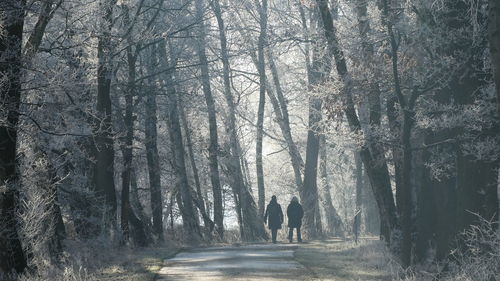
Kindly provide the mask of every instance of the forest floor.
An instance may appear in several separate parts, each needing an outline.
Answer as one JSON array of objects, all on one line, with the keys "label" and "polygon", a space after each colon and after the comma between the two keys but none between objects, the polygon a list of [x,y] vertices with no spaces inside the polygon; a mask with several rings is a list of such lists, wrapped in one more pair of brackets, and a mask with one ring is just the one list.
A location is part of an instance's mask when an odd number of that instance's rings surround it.
[{"label": "forest floor", "polygon": [[332,280],[338,281],[351,280],[391,280],[388,270],[389,260],[385,253],[384,247],[377,239],[365,238],[357,245],[352,242],[339,239],[332,239],[295,244],[282,243],[274,244],[255,244],[192,249],[178,253],[175,257],[166,260],[157,274],[157,281],[184,280]]}]

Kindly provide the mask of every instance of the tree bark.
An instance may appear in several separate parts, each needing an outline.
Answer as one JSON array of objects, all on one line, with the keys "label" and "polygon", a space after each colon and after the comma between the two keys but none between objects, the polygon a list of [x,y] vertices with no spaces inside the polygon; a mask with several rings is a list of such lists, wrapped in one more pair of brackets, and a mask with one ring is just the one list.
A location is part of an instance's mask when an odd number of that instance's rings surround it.
[{"label": "tree bark", "polygon": [[[309,96],[309,111],[307,140],[303,187],[300,194],[304,207],[304,224],[307,231],[311,238],[319,238],[322,234],[321,223],[321,219],[317,210],[319,205],[318,198],[317,175],[319,148],[319,139],[321,130],[320,125],[322,118],[322,110],[323,100],[313,95]],[[330,62],[332,57],[330,51],[323,54],[323,50],[320,50],[319,44],[316,43],[313,49],[313,58],[308,79],[309,83],[309,90],[313,91],[320,85],[325,82],[331,71],[331,64]]]},{"label": "tree bark", "polygon": [[204,226],[208,229],[209,233],[213,231],[215,225],[207,212],[202,192],[201,187],[197,165],[194,156],[193,146],[191,136],[191,131],[189,128],[188,120],[187,120],[182,102],[179,106],[181,121],[186,141],[188,155],[190,162],[194,178],[196,191],[196,195],[193,201],[200,212],[204,222]]},{"label": "tree bark", "polygon": [[268,237],[264,228],[263,219],[259,217],[257,208],[253,197],[244,182],[241,164],[240,160],[241,152],[238,146],[238,139],[236,125],[236,108],[231,91],[230,78],[230,68],[226,37],[225,32],[225,28],[221,10],[219,0],[214,0],[212,6],[217,20],[220,38],[221,48],[221,55],[223,66],[224,94],[229,111],[229,118],[228,122],[231,152],[231,156],[230,165],[234,165],[234,184],[236,188],[241,206],[243,228],[242,239],[249,241],[256,240],[267,239]]},{"label": "tree bark", "polygon": [[493,71],[493,76],[496,87],[497,107],[497,114],[500,115],[500,3],[495,0],[488,0],[488,30],[489,48],[491,59]]},{"label": "tree bark", "polygon": [[[130,198],[133,166],[133,150],[134,128],[134,118],[133,114],[135,109],[134,104],[134,98],[137,94],[136,87],[136,66],[137,54],[133,52],[131,40],[127,40],[129,44],[126,49],[128,68],[128,72],[127,91],[125,97],[125,111],[124,122],[126,133],[123,146],[122,145],[123,162],[122,183],[121,206],[121,222],[122,238],[121,243],[127,243],[131,232],[129,226],[129,221],[135,229],[132,232],[134,240],[139,246],[147,246],[147,240],[144,225],[134,212],[132,206]],[[125,13],[125,20],[127,24],[129,23],[128,12],[128,7],[124,5]]]},{"label": "tree bark", "polygon": [[[384,163],[377,163],[376,159],[382,156],[383,151],[375,147],[372,143],[368,141],[360,148],[360,155],[368,174],[370,181],[379,209],[381,220],[387,227],[382,235],[389,245],[397,239],[397,232],[399,225],[387,167]],[[342,51],[339,47],[339,44],[330,11],[329,12],[327,1],[323,0],[316,0],[320,12],[325,34],[328,44],[329,52],[333,54],[337,71],[344,85],[342,90],[345,101],[345,108],[344,110],[350,129],[355,132],[361,131],[361,125],[355,109],[352,94],[352,88],[346,62]]]},{"label": "tree bark", "polygon": [[55,12],[59,7],[62,4],[63,0],[55,0],[47,0],[43,2],[39,16],[37,21],[32,32],[28,38],[26,43],[24,47],[23,58],[27,61],[31,60],[38,51],[40,45],[42,41],[45,30],[48,24],[52,18]]},{"label": "tree bark", "polygon": [[332,198],[330,190],[331,188],[329,182],[327,170],[327,146],[326,139],[325,135],[321,135],[320,140],[320,175],[324,190],[325,198],[325,208],[327,223],[331,234],[332,234],[338,237],[345,237],[345,226],[336,209],[333,205]]},{"label": "tree bark", "polygon": [[170,71],[164,72],[164,85],[167,91],[168,105],[169,131],[172,153],[174,156],[174,168],[178,181],[178,185],[182,206],[181,211],[183,222],[183,227],[187,236],[187,240],[192,242],[197,243],[201,240],[202,236],[193,204],[193,196],[192,196],[186,169],[184,145],[181,130],[179,106],[179,98],[174,85],[173,73],[175,72],[175,67],[169,63],[168,55],[165,41],[160,41],[159,48],[161,65]]},{"label": "tree bark", "polygon": [[104,11],[104,15],[102,19],[103,28],[98,38],[97,54],[98,58],[97,81],[97,118],[94,128],[96,150],[95,179],[95,186],[97,194],[104,199],[105,209],[105,227],[110,231],[116,224],[116,215],[117,207],[115,186],[114,179],[114,146],[112,116],[111,93],[111,80],[113,73],[113,66],[111,60],[112,53],[111,38],[111,31],[113,18],[113,8],[115,4],[115,0],[100,0],[99,5]]},{"label": "tree bark", "polygon": [[360,235],[361,220],[362,212],[362,199],[363,177],[363,168],[361,160],[359,154],[356,152],[354,156],[355,160],[356,170],[355,175],[356,173],[356,208],[354,221],[353,230],[355,238],[355,242],[358,243],[358,239]]},{"label": "tree bark", "polygon": [[[398,45],[394,34],[393,27],[392,17],[388,1],[382,0],[382,21],[385,26],[391,48],[391,61],[394,90],[394,95],[402,109],[403,121],[401,132],[402,160],[400,169],[398,169],[399,162],[398,155],[395,148],[393,148],[393,153],[396,176],[396,180],[398,180],[398,172],[400,172],[400,186],[396,185],[396,197],[401,220],[402,239],[401,244],[401,261],[404,268],[409,267],[412,263],[412,247],[413,243],[412,232],[414,228],[413,211],[415,207],[413,197],[414,190],[411,179],[412,167],[412,156],[411,135],[414,119],[414,106],[419,94],[415,88],[408,99],[404,96],[401,85],[398,66],[399,62],[398,51]],[[388,105],[388,110],[393,112],[388,112],[390,121],[395,110]],[[391,121],[395,122],[395,116],[393,116]]]},{"label": "tree bark", "polygon": [[197,0],[196,3],[197,16],[200,20],[199,27],[198,56],[200,62],[200,66],[203,91],[208,112],[210,140],[209,151],[209,160],[210,178],[212,186],[214,215],[214,224],[215,222],[217,232],[222,240],[224,236],[223,214],[222,199],[222,192],[219,173],[218,152],[219,148],[218,141],[218,136],[215,104],[211,89],[208,62],[206,54],[206,40],[205,27],[203,17],[203,0]]},{"label": "tree bark", "polygon": [[[271,72],[272,80],[274,86],[274,90],[266,74],[266,91],[274,111],[276,115],[276,119],[282,133],[284,139],[287,145],[287,150],[290,156],[292,166],[294,173],[295,182],[297,187],[297,191],[301,190],[303,185],[302,176],[302,172],[304,167],[304,163],[299,150],[292,136],[289,118],[286,98],[285,97],[281,85],[280,78],[274,59],[271,46],[268,46],[265,53],[269,68]],[[252,49],[249,52],[255,66],[258,68],[259,66],[257,55]],[[243,38],[247,38],[248,42],[252,40],[248,35],[243,32],[243,28],[238,26],[238,30]],[[242,21],[240,15],[240,21]]]},{"label": "tree bark", "polygon": [[[158,135],[157,130],[157,104],[156,100],[157,90],[154,86],[154,80],[150,79],[149,83],[151,86],[146,94],[145,113],[145,138],[146,154],[149,177],[150,193],[153,222],[153,231],[161,242],[163,239],[163,204],[161,187],[160,168],[159,156],[157,142]],[[157,53],[156,46],[151,46],[152,50],[150,64],[148,68],[147,67],[149,76],[154,73],[154,68],[157,64]]]},{"label": "tree bark", "polygon": [[259,100],[257,118],[256,154],[256,168],[258,191],[258,204],[260,217],[264,217],[265,205],[265,196],[264,175],[262,153],[263,132],[265,107],[266,85],[266,78],[265,47],[267,40],[267,0],[261,0],[263,4],[259,4],[259,0],[254,0],[255,4],[259,12],[260,18],[259,22],[260,26],[260,31],[258,43],[258,62],[259,84]]},{"label": "tree bark", "polygon": [[24,19],[25,12],[24,8],[25,0],[8,0],[0,2],[0,11],[3,15],[3,23],[0,29],[3,35],[0,39],[0,74],[6,78],[6,83],[0,84],[0,98],[2,102],[0,106],[5,123],[0,124],[0,230],[0,277],[13,271],[21,272],[26,268],[27,263],[18,234],[16,216],[18,191],[16,167],[17,163],[16,159],[17,129],[21,96],[21,71],[22,59],[21,55]]},{"label": "tree bark", "polygon": [[269,89],[267,91],[276,114],[281,131],[287,145],[287,149],[289,153],[294,173],[295,181],[298,191],[302,190],[303,186],[302,175],[302,171],[304,167],[304,163],[299,150],[292,136],[288,112],[287,103],[282,89],[278,71],[274,61],[273,55],[270,47],[268,47],[268,51],[266,53],[269,66],[276,93],[276,98]]}]

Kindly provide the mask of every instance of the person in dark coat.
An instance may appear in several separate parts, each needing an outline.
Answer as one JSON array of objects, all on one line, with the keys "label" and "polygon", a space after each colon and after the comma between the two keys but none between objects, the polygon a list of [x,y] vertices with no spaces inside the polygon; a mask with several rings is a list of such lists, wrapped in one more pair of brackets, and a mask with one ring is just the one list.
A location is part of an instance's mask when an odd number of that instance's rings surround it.
[{"label": "person in dark coat", "polygon": [[283,213],[280,204],[277,203],[277,199],[275,195],[273,195],[270,202],[267,206],[265,213],[264,220],[264,222],[268,224],[269,229],[271,230],[272,236],[272,242],[276,244],[276,238],[278,229],[282,229],[281,228],[283,221]]},{"label": "person in dark coat", "polygon": [[293,239],[293,230],[295,227],[297,234],[297,239],[299,243],[302,242],[301,234],[300,229],[301,228],[303,213],[304,215],[303,209],[296,196],[293,196],[291,201],[287,208],[288,223],[289,231],[289,242],[292,243]]}]

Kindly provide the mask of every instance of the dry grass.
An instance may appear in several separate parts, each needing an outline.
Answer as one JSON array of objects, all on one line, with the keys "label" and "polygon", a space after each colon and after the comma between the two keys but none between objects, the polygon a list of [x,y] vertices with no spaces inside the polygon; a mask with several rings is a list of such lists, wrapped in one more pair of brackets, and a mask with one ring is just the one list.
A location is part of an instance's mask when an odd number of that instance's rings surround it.
[{"label": "dry grass", "polygon": [[65,262],[60,267],[50,268],[34,273],[27,273],[19,279],[22,281],[39,281],[43,280],[58,281],[94,281],[98,280],[107,281],[116,280],[139,281],[153,281],[163,265],[164,260],[173,256],[178,252],[178,248],[174,245],[150,247],[144,248],[117,248],[102,241],[94,240],[84,242],[66,241]]},{"label": "dry grass", "polygon": [[295,254],[295,259],[307,268],[318,278],[322,280],[333,280],[337,281],[352,280],[391,280],[388,268],[392,263],[386,253],[385,247],[381,242],[371,238],[361,239],[361,242],[357,245],[350,241],[346,241],[339,239],[333,239],[322,241],[314,241],[300,245]]}]

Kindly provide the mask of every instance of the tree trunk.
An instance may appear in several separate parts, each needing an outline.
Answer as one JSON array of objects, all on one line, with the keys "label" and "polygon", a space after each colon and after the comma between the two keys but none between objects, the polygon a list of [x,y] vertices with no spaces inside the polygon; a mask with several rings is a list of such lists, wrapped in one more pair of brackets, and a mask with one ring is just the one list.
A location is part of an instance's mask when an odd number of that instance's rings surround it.
[{"label": "tree trunk", "polygon": [[[280,77],[275,64],[271,46],[268,46],[265,53],[268,64],[271,71],[273,85],[276,92],[275,94],[267,75],[265,80],[266,86],[266,91],[274,111],[276,115],[276,119],[282,133],[284,139],[287,145],[287,149],[291,159],[291,162],[294,173],[295,181],[297,187],[297,191],[301,190],[303,185],[302,178],[302,172],[304,165],[304,163],[298,148],[292,137],[288,112],[287,103],[281,86]],[[256,68],[259,68],[259,61],[257,55],[254,50],[250,50],[249,53]],[[243,28],[240,27],[237,21],[238,30],[243,38],[247,38],[248,42],[252,40],[248,35],[243,32]],[[243,22],[241,16],[240,17],[240,22]]]},{"label": "tree trunk", "polygon": [[488,0],[488,30],[489,48],[491,59],[493,72],[493,76],[496,87],[497,107],[497,114],[500,114],[500,3],[496,0]]},{"label": "tree trunk", "polygon": [[39,16],[31,34],[30,34],[24,47],[23,57],[27,61],[31,60],[38,51],[40,45],[42,41],[45,30],[48,24],[52,18],[57,8],[62,4],[63,0],[57,0],[57,5],[55,0],[47,0],[43,2]]},{"label": "tree trunk", "polygon": [[[128,67],[128,79],[127,92],[125,96],[125,111],[124,122],[126,133],[124,143],[122,148],[123,156],[122,188],[121,205],[121,222],[122,238],[121,243],[128,243],[130,233],[129,222],[132,224],[135,229],[132,232],[134,240],[139,246],[147,246],[147,241],[144,226],[142,222],[134,212],[131,205],[130,194],[131,180],[132,172],[134,128],[134,120],[133,113],[135,109],[134,106],[134,97],[137,95],[135,82],[136,80],[136,66],[135,66],[137,57],[132,51],[132,45],[128,41],[129,45],[126,50]],[[126,22],[128,22],[128,7],[124,5],[124,9],[126,9]]]},{"label": "tree trunk", "polygon": [[[135,68],[136,58],[132,52],[132,46],[128,45],[126,50],[128,67],[128,80],[127,91],[125,95],[125,111],[124,122],[126,133],[122,149],[123,155],[123,163],[121,201],[121,223],[122,237],[121,244],[127,243],[129,239],[129,214],[131,209],[130,202],[130,187],[133,151],[132,151],[134,132],[133,109],[134,111],[133,99],[135,95],[135,81],[136,73]],[[125,13],[125,23],[128,24],[129,20],[128,7],[124,5]]]},{"label": "tree trunk", "polygon": [[260,88],[259,95],[259,100],[257,118],[256,154],[256,168],[258,191],[258,204],[260,217],[264,217],[265,205],[265,195],[264,176],[262,154],[263,131],[264,121],[265,105],[266,83],[265,47],[267,40],[266,36],[267,30],[267,0],[262,0],[262,6],[259,2],[259,0],[255,0],[255,3],[259,11],[260,19],[259,21],[260,25],[260,31],[258,43],[258,62],[259,84]]},{"label": "tree trunk", "polygon": [[[153,221],[153,228],[154,232],[160,241],[163,241],[163,223],[162,219],[163,211],[163,204],[161,187],[160,168],[159,156],[157,142],[158,135],[157,130],[157,110],[156,93],[157,89],[152,85],[146,94],[145,113],[145,142],[147,163],[148,167],[152,213]],[[148,70],[148,75],[152,75],[157,64],[156,60],[157,56],[156,46],[152,46],[152,51],[150,63]],[[149,84],[154,85],[154,80],[150,79]]]},{"label": "tree trunk", "polygon": [[111,60],[112,51],[111,40],[111,35],[113,8],[115,4],[115,0],[100,0],[99,5],[104,11],[104,15],[102,19],[103,28],[98,38],[97,54],[98,58],[97,83],[97,120],[94,129],[96,150],[95,179],[95,186],[98,196],[104,198],[105,206],[105,225],[109,232],[116,224],[116,215],[117,207],[115,186],[114,179],[114,148],[111,99],[111,80],[113,73],[113,68]]},{"label": "tree trunk", "polygon": [[219,173],[218,154],[219,147],[218,142],[218,137],[216,113],[215,104],[211,89],[208,62],[206,54],[206,40],[205,27],[203,17],[203,0],[196,0],[197,17],[200,19],[199,27],[200,31],[198,45],[199,43],[198,51],[202,80],[203,91],[208,112],[209,122],[210,142],[209,149],[209,159],[210,177],[212,186],[214,215],[214,224],[215,222],[217,232],[222,240],[224,233],[222,198],[222,192]]},{"label": "tree trunk", "polygon": [[[414,117],[413,107],[418,96],[418,92],[413,90],[409,99],[404,96],[402,92],[398,66],[399,62],[398,53],[398,47],[394,33],[393,28],[392,16],[389,10],[389,4],[387,0],[382,0],[382,21],[386,28],[387,33],[391,48],[392,72],[394,87],[394,93],[401,108],[403,113],[403,122],[401,130],[402,162],[401,161],[400,179],[398,176],[399,158],[393,147],[394,162],[396,174],[396,180],[400,180],[401,186],[396,185],[396,194],[397,204],[401,219],[402,240],[401,249],[401,261],[404,268],[409,267],[412,263],[412,247],[413,243],[412,232],[414,228],[413,214],[414,206],[414,201],[412,197],[414,192],[411,179],[412,167],[412,158],[411,135]],[[395,116],[389,117],[394,114],[393,103],[388,109],[389,120],[395,121]]]},{"label": "tree trunk", "polygon": [[[310,237],[314,239],[322,235],[320,226],[321,224],[321,219],[317,210],[319,205],[318,198],[317,175],[319,148],[319,139],[321,130],[320,125],[322,118],[322,99],[310,94],[309,101],[309,110],[308,129],[305,166],[304,175],[303,187],[300,193],[304,208],[304,225]],[[324,54],[316,42],[313,51],[313,59],[308,79],[309,81],[309,90],[313,91],[325,81],[331,72],[331,55],[328,51]]]},{"label": "tree trunk", "polygon": [[25,0],[8,0],[0,2],[0,11],[3,15],[3,22],[0,28],[2,35],[0,39],[0,74],[7,79],[4,83],[0,84],[1,111],[6,113],[5,123],[0,124],[0,185],[2,189],[0,193],[0,235],[0,277],[13,271],[22,272],[28,264],[23,251],[17,229],[16,215],[18,191],[16,167],[17,163],[16,159],[17,127],[19,119],[19,114],[21,91],[21,49],[25,10],[24,11]]},{"label": "tree trunk", "polygon": [[195,183],[196,195],[193,201],[200,212],[204,222],[204,226],[208,229],[209,233],[213,231],[215,225],[207,212],[201,188],[198,169],[196,163],[194,156],[193,146],[191,136],[191,132],[185,113],[184,108],[182,102],[179,106],[181,121],[184,132],[185,137],[188,150],[188,155],[190,162],[192,170]]},{"label": "tree trunk", "polygon": [[241,154],[238,145],[238,140],[236,122],[236,108],[231,91],[229,58],[224,23],[222,16],[222,12],[220,8],[219,0],[212,1],[212,6],[215,13],[218,25],[221,45],[221,55],[223,66],[224,94],[229,111],[229,118],[228,122],[231,151],[231,156],[230,165],[234,165],[234,180],[241,205],[243,229],[242,239],[249,241],[254,240],[267,239],[268,237],[264,228],[263,219],[259,217],[255,202],[248,188],[244,183],[242,169],[240,160]]},{"label": "tree trunk", "polygon": [[327,223],[331,234],[332,234],[338,237],[345,237],[345,226],[336,209],[333,205],[332,198],[330,190],[331,188],[329,182],[327,170],[327,146],[326,139],[325,135],[321,135],[320,140],[320,175],[324,190],[325,196],[325,208]]},{"label": "tree trunk", "polygon": [[297,186],[298,191],[302,190],[303,186],[302,175],[302,171],[304,167],[304,163],[299,150],[292,136],[288,112],[287,103],[282,90],[278,72],[274,60],[272,52],[270,46],[266,53],[269,66],[272,76],[272,78],[276,92],[276,98],[269,89],[267,91],[277,117],[279,125],[286,143],[291,160],[295,178],[295,182]]},{"label": "tree trunk", "polygon": [[[396,233],[399,228],[397,215],[392,192],[389,174],[385,163],[377,163],[376,159],[383,156],[383,151],[378,148],[372,143],[368,141],[360,148],[360,155],[367,171],[374,194],[379,208],[381,220],[388,228],[382,234],[389,245],[397,239]],[[342,90],[345,101],[345,108],[344,110],[350,129],[355,132],[361,131],[361,126],[354,105],[352,94],[352,88],[346,62],[342,51],[339,47],[336,31],[326,0],[316,0],[321,16],[328,45],[329,51],[334,56],[337,71],[344,85]]]},{"label": "tree trunk", "polygon": [[187,240],[196,243],[200,241],[202,236],[193,204],[193,198],[190,187],[186,168],[184,147],[181,130],[179,106],[179,98],[174,85],[173,74],[175,71],[174,65],[170,65],[165,41],[160,41],[159,46],[160,64],[166,69],[173,69],[164,73],[164,87],[166,88],[168,101],[168,122],[172,153],[174,157],[174,169],[178,182],[178,187],[182,204],[181,212],[183,221],[183,227],[187,236]]},{"label": "tree trunk", "polygon": [[363,169],[363,179],[364,186],[362,190],[363,194],[362,196],[363,200],[363,206],[365,211],[363,214],[363,219],[364,217],[363,223],[365,227],[365,233],[375,235],[380,235],[380,223],[379,212],[376,201],[373,194],[373,191],[370,185],[369,179],[367,174],[366,169]]},{"label": "tree trunk", "polygon": [[355,238],[355,242],[358,243],[358,239],[360,234],[361,219],[362,213],[362,199],[363,177],[363,168],[359,153],[355,153],[354,158],[355,158],[356,172],[355,171],[356,177],[356,208],[353,226],[353,230]]}]

